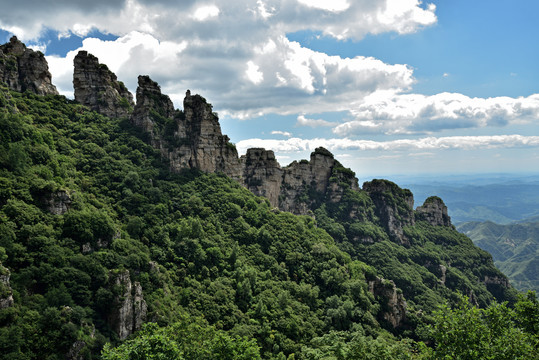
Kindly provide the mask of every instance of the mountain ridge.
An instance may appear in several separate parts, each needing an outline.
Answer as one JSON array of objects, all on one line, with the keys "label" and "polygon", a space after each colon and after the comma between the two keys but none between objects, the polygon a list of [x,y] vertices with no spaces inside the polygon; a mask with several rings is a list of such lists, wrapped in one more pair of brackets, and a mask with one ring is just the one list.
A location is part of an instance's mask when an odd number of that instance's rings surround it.
[{"label": "mountain ridge", "polygon": [[[491,256],[453,228],[442,200],[433,196],[414,211],[412,193],[387,180],[375,179],[359,186],[354,173],[341,165],[327,149],[316,148],[309,159],[281,167],[270,150],[251,148],[242,158],[221,130],[211,105],[202,96],[186,93],[183,110],[174,109],[170,100],[148,76],[140,76],[136,104],[132,107],[111,72],[92,58],[75,71],[83,79],[85,105],[54,94],[37,95],[30,89],[23,93],[0,88],[1,183],[0,200],[0,233],[1,289],[0,330],[10,342],[0,342],[0,351],[5,354],[27,349],[43,356],[54,351],[73,359],[100,349],[104,342],[127,339],[147,321],[166,325],[178,319],[180,311],[203,317],[211,325],[236,335],[255,338],[267,359],[302,353],[302,346],[317,346],[314,339],[346,330],[362,338],[392,333],[413,335],[422,318],[442,303],[459,301],[459,292],[467,295],[472,303],[484,307],[495,301],[515,301],[516,295],[504,275],[494,267]],[[30,344],[16,332],[34,328],[40,336]],[[115,107],[123,107],[128,115],[110,117]],[[108,116],[89,110],[94,105]],[[69,333],[59,341],[60,328]],[[55,321],[48,321],[39,314],[45,314]]]}]

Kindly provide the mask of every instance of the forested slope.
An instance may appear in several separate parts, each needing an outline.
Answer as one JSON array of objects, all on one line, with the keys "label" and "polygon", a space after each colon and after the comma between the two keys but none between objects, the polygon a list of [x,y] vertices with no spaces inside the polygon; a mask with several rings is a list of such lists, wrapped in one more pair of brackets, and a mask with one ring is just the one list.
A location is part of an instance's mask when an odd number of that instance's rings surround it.
[{"label": "forested slope", "polygon": [[539,291],[539,221],[535,221],[531,220],[518,223],[504,225],[496,224],[492,222],[471,222],[460,224],[457,228],[472,239],[476,245],[491,253],[497,267],[501,269],[509,278],[514,287],[522,291],[532,290]]},{"label": "forested slope", "polygon": [[[141,346],[147,351],[168,354],[172,358],[355,358],[374,355],[378,358],[411,358],[436,354],[411,339],[400,340],[394,334],[420,339],[436,339],[436,331],[418,331],[434,320],[429,314],[442,303],[461,304],[460,292],[469,295],[471,302],[487,307],[494,299],[516,301],[516,292],[505,285],[505,277],[493,266],[491,257],[449,226],[437,226],[412,211],[405,200],[409,194],[388,181],[373,181],[369,191],[346,190],[339,202],[316,197],[314,216],[297,216],[271,207],[267,199],[256,196],[223,174],[206,174],[194,170],[172,173],[163,157],[127,119],[107,118],[61,96],[13,92],[1,87],[0,96],[0,355],[10,359],[59,359],[98,358],[105,343],[133,339],[116,353],[108,347],[104,358],[116,359]],[[387,226],[385,208],[401,223],[402,234]],[[508,329],[519,328],[518,313],[511,313],[504,318]],[[342,173],[351,175],[348,170],[335,167],[333,181],[343,181]],[[532,343],[526,332],[510,339],[524,344]],[[520,299],[536,312],[538,304]],[[150,322],[137,338],[132,334]],[[317,193],[303,194],[304,201]],[[533,348],[522,346],[528,355]]]}]

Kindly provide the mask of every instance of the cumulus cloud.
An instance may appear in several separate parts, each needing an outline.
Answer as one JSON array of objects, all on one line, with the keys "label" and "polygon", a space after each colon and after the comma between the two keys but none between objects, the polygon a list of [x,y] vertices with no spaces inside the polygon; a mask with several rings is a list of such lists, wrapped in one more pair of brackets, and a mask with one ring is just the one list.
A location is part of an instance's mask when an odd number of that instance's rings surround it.
[{"label": "cumulus cloud", "polygon": [[535,120],[539,115],[539,93],[526,97],[513,98],[507,97],[483,98],[472,98],[458,93],[442,93],[430,96],[415,94],[395,94],[379,92],[365,97],[362,103],[349,110],[355,119],[340,124],[333,129],[334,133],[341,136],[350,136],[376,132],[388,134],[430,133],[447,129],[480,128],[490,126],[503,126],[518,123],[524,124]]},{"label": "cumulus cloud", "polygon": [[[316,31],[339,39],[360,39],[368,33],[394,32],[401,33],[411,32],[436,22],[435,8],[415,0],[339,0],[335,1],[259,0],[255,3],[246,0],[182,1],[163,0],[71,1],[66,0],[33,2],[22,0],[3,8],[0,14],[0,28],[15,32],[22,40],[39,39],[41,32],[47,29],[57,30],[63,37],[73,33],[83,36],[94,30],[121,36],[115,41],[87,40],[82,47],[97,56],[113,70],[134,91],[138,74],[150,74],[177,103],[187,88],[205,95],[223,114],[241,118],[247,118],[269,113],[286,114],[340,110],[346,110],[349,105],[376,90],[404,91],[409,89],[413,83],[412,69],[404,65],[393,65],[368,57],[343,58],[313,51],[287,39],[286,33],[302,30]],[[70,53],[65,58],[49,57],[53,79],[63,94],[68,94],[73,90],[68,75],[74,53]]]},{"label": "cumulus cloud", "polygon": [[[163,90],[177,103],[182,99],[186,89],[201,93],[224,115],[239,118],[248,118],[270,113],[289,114],[305,112],[345,111],[360,99],[375,91],[402,91],[410,88],[414,81],[411,69],[404,65],[390,65],[376,59],[367,57],[344,58],[329,55],[302,47],[299,43],[290,41],[284,36],[266,39],[257,46],[251,47],[241,43],[230,43],[214,44],[214,40],[186,39],[181,41],[159,41],[150,34],[134,31],[113,41],[106,41],[88,38],[84,40],[82,48],[97,56],[101,62],[107,64],[133,92],[136,88],[136,79],[139,74],[148,74],[161,84]],[[72,70],[72,60],[78,49],[64,57],[48,56],[53,80],[63,94],[73,91],[69,74]]]},{"label": "cumulus cloud", "polygon": [[4,7],[0,17],[0,26],[5,29],[17,27],[19,31],[18,35],[26,40],[37,37],[45,27],[62,31],[74,31],[77,26],[88,29],[94,27],[102,31],[123,35],[133,31],[148,31],[162,39],[168,40],[195,33],[204,28],[193,26],[193,22],[198,22],[219,16],[221,24],[213,24],[220,30],[220,35],[225,37],[242,28],[242,36],[246,37],[259,32],[275,31],[288,32],[300,30],[313,30],[342,39],[360,39],[368,33],[379,33],[391,31],[399,33],[408,33],[436,23],[435,6],[430,4],[424,5],[418,0],[316,0],[312,1],[298,0],[258,0],[255,6],[252,1],[242,0],[215,0],[210,3],[198,0],[175,1],[169,0],[97,0],[93,1],[75,0],[42,1],[20,0]]},{"label": "cumulus cloud", "polygon": [[303,115],[298,115],[296,125],[301,126],[306,126],[315,128],[320,127],[330,127],[335,126],[335,123],[321,119],[313,119],[307,118]]},{"label": "cumulus cloud", "polygon": [[283,131],[272,131],[271,134],[274,135],[280,135],[288,137],[290,137],[293,135],[289,132]]},{"label": "cumulus cloud", "polygon": [[292,138],[284,140],[268,139],[249,139],[240,141],[236,145],[240,153],[244,153],[248,148],[257,147],[263,147],[278,152],[289,152],[312,151],[318,147],[322,146],[332,151],[341,150],[408,151],[453,150],[459,149],[464,150],[493,149],[502,148],[535,148],[539,147],[539,136],[505,135],[496,135],[492,136],[463,136],[441,137],[427,137],[416,139],[403,139],[388,141],[356,140],[336,138],[328,139],[321,138],[311,139]]},{"label": "cumulus cloud", "polygon": [[[367,34],[390,32],[402,34],[414,32],[437,21],[434,5],[416,0],[260,0],[256,2],[243,0],[188,0],[179,2],[171,0],[96,0],[91,2],[79,0],[40,1],[21,0],[4,7],[0,13],[0,28],[13,32],[24,40],[34,39],[40,42],[40,35],[44,29],[57,30],[61,36],[76,34],[83,36],[93,30],[120,35],[114,42],[88,38],[84,40],[82,48],[95,55],[112,69],[133,93],[136,89],[138,74],[149,74],[179,107],[187,89],[204,95],[222,115],[244,119],[269,114],[299,114],[296,125],[312,127],[334,126],[333,134],[348,137],[364,134],[397,134],[430,133],[446,129],[498,126],[528,121],[539,115],[539,95],[522,98],[501,98],[481,99],[446,93],[430,96],[407,94],[415,82],[412,68],[402,64],[388,64],[370,57],[343,58],[308,49],[286,38],[287,33],[306,30],[340,39],[359,40]],[[72,96],[72,61],[79,48],[63,57],[47,56],[55,84],[63,95]],[[308,114],[348,111],[347,121],[336,125],[321,119],[309,119]]]}]

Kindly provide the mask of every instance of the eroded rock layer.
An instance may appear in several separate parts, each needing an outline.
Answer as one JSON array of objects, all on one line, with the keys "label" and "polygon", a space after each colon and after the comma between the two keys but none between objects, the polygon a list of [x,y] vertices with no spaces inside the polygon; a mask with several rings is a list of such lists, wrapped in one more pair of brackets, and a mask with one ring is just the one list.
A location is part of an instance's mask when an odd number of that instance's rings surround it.
[{"label": "eroded rock layer", "polygon": [[0,46],[0,81],[6,84],[10,89],[21,92],[28,91],[41,95],[58,94],[57,89],[52,83],[47,61],[42,53],[28,48],[14,36],[8,43]]},{"label": "eroded rock layer", "polygon": [[119,118],[128,116],[131,112],[134,106],[132,94],[128,90],[122,82],[118,81],[116,75],[108,69],[106,65],[100,64],[98,58],[86,51],[79,51],[74,60],[74,72],[73,83],[75,100],[91,109],[100,113],[106,116]]}]

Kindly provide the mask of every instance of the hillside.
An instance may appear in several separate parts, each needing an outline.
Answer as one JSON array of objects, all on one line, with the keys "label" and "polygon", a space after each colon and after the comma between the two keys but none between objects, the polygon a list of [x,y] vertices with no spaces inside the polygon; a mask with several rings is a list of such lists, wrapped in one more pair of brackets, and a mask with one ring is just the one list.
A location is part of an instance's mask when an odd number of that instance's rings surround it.
[{"label": "hillside", "polygon": [[500,174],[487,177],[479,175],[451,176],[443,179],[435,178],[416,179],[412,181],[408,179],[404,182],[414,193],[418,199],[424,199],[435,194],[444,199],[454,223],[459,224],[463,222],[475,221],[479,222],[488,221],[500,224],[509,224],[516,221],[522,221],[528,218],[538,215],[537,203],[539,202],[539,182],[536,175],[516,175],[512,176]]},{"label": "hillside", "polygon": [[459,225],[457,229],[472,239],[476,245],[491,253],[497,267],[508,276],[512,285],[516,288],[522,291],[532,290],[539,293],[539,221],[529,221],[506,225],[501,225],[490,222],[470,222]]},{"label": "hillside", "polygon": [[[148,76],[140,76],[135,105],[116,76],[89,54],[80,52],[75,61],[75,101],[55,94],[0,86],[0,355],[7,359],[97,359],[106,343],[123,344],[118,351],[137,351],[137,346],[155,345],[152,351],[169,352],[162,358],[241,358],[289,359],[356,358],[410,358],[432,353],[421,340],[436,342],[436,351],[445,349],[432,324],[447,318],[431,313],[443,304],[467,308],[472,304],[494,310],[506,311],[504,331],[514,331],[515,336],[494,333],[522,345],[517,351],[532,353],[533,333],[522,320],[524,311],[495,307],[494,300],[527,305],[539,313],[539,305],[521,298],[494,264],[491,255],[473,245],[471,240],[454,229],[441,198],[431,197],[414,210],[413,193],[387,180],[372,180],[359,187],[354,172],[343,167],[327,149],[317,148],[309,159],[281,167],[268,149],[251,149],[242,158],[220,129],[217,116],[203,96],[186,94],[183,110],[174,109],[169,99]],[[2,47],[9,71],[24,80],[25,75],[16,67],[21,57]],[[107,345],[103,357],[122,359]],[[6,75],[6,61],[1,61],[0,70]],[[45,75],[38,83],[50,81]]]}]

